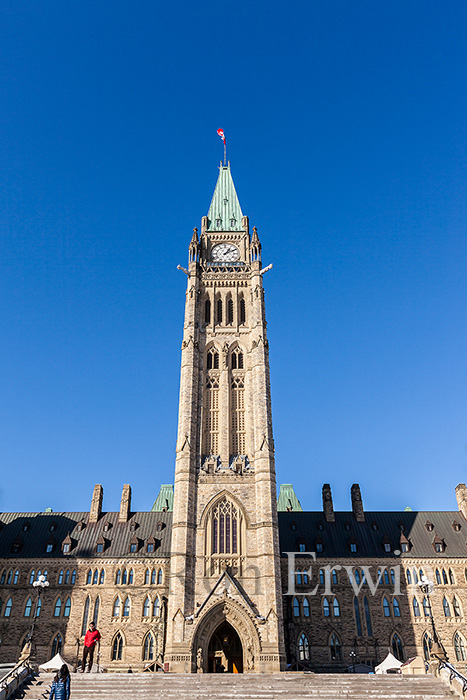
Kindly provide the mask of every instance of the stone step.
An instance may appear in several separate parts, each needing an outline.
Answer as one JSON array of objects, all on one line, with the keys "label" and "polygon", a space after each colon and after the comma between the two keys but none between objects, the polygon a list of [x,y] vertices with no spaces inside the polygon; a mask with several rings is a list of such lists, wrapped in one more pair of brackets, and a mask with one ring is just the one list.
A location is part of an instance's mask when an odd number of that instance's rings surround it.
[{"label": "stone step", "polygon": [[[452,692],[439,680],[430,675],[406,677],[393,675],[381,676],[289,673],[264,675],[243,674],[143,674],[106,673],[100,674],[73,674],[71,678],[72,700],[158,700],[163,696],[164,700],[205,700],[225,700],[233,697],[242,700],[267,700],[312,698],[316,700],[393,700],[437,700],[453,696]],[[41,674],[17,697],[26,700],[47,700],[54,674]]]}]

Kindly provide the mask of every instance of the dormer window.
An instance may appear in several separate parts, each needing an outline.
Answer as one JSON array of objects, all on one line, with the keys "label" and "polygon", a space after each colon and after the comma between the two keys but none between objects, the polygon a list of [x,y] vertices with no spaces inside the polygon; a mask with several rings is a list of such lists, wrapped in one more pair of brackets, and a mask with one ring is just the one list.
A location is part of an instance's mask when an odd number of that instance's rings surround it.
[{"label": "dormer window", "polygon": [[324,530],[324,526],[322,522],[319,522],[317,526],[317,527],[319,531],[323,531]]},{"label": "dormer window", "polygon": [[53,551],[55,542],[55,538],[52,536],[47,540],[46,544],[46,548],[45,549],[46,553],[50,553]]},{"label": "dormer window", "polygon": [[105,541],[103,537],[102,536],[97,540],[96,547],[96,553],[103,553],[105,548]]},{"label": "dormer window", "polygon": [[391,551],[391,544],[387,542],[385,542],[384,545],[384,550],[386,553],[390,553]]},{"label": "dormer window", "polygon": [[398,526],[401,532],[404,532],[405,530],[405,525],[401,522],[399,522]]},{"label": "dormer window", "polygon": [[146,552],[149,553],[153,553],[155,550],[156,543],[155,539],[151,535],[146,542]]},{"label": "dormer window", "polygon": [[237,223],[235,218],[233,216],[230,220],[230,226],[232,227],[236,226],[236,222]]},{"label": "dormer window", "polygon": [[358,550],[357,543],[353,542],[351,542],[350,545],[350,552],[352,553],[356,553]]},{"label": "dormer window", "polygon": [[347,521],[344,525],[344,527],[346,531],[350,531],[351,529],[350,523],[348,522]]},{"label": "dormer window", "polygon": [[111,523],[108,521],[107,520],[104,524],[103,528],[104,532],[108,532],[111,528]]},{"label": "dormer window", "polygon": [[294,520],[290,525],[290,528],[292,532],[295,532],[297,528],[297,526]]},{"label": "dormer window", "polygon": [[56,523],[54,522],[52,522],[49,529],[51,531],[49,532],[54,532],[56,529]]},{"label": "dormer window", "polygon": [[76,526],[77,531],[80,532],[85,528],[85,524],[83,520],[82,520],[78,522]]},{"label": "dormer window", "polygon": [[27,521],[25,524],[24,522],[23,528],[23,532],[26,532],[30,529],[30,525]]},{"label": "dormer window", "polygon": [[161,532],[164,528],[164,523],[161,521],[160,520],[157,524],[157,528],[156,528],[158,532]]},{"label": "dormer window", "polygon": [[139,543],[138,538],[137,539],[135,535],[130,541],[129,549],[130,553],[135,553],[138,551],[138,547]]},{"label": "dormer window", "polygon": [[216,219],[216,227],[219,228],[222,226],[222,217],[221,219],[220,217]]},{"label": "dormer window", "polygon": [[427,531],[432,532],[434,528],[434,524],[428,521],[427,521],[425,525]]},{"label": "dormer window", "polygon": [[324,549],[324,544],[321,542],[316,542],[315,548],[316,546],[316,552],[319,553],[323,553]]},{"label": "dormer window", "polygon": [[408,543],[404,542],[405,543],[401,543],[401,550],[403,553],[407,553],[409,551],[409,547]]},{"label": "dormer window", "polygon": [[62,549],[63,553],[69,553],[70,551],[71,545],[68,543],[64,543]]},{"label": "dormer window", "polygon": [[371,529],[375,532],[379,531],[378,530],[378,526],[376,522],[374,520],[371,525]]},{"label": "dormer window", "polygon": [[138,526],[137,523],[133,521],[130,526],[130,530],[131,532],[135,532]]},{"label": "dormer window", "polygon": [[459,532],[461,530],[461,526],[459,522],[455,521],[452,524],[454,531]]}]

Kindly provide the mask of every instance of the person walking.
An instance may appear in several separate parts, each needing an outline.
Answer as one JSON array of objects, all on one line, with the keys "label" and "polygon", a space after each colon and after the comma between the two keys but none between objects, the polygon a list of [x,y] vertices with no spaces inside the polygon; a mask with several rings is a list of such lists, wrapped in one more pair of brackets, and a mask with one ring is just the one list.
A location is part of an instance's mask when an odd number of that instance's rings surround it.
[{"label": "person walking", "polygon": [[68,666],[64,663],[55,677],[51,687],[49,698],[49,700],[69,700],[70,696],[70,676]]},{"label": "person walking", "polygon": [[98,630],[97,630],[94,622],[91,622],[85,636],[83,653],[82,668],[82,672],[84,673],[86,669],[86,663],[88,662],[88,672],[90,672],[92,668],[95,647],[100,643],[101,636]]}]

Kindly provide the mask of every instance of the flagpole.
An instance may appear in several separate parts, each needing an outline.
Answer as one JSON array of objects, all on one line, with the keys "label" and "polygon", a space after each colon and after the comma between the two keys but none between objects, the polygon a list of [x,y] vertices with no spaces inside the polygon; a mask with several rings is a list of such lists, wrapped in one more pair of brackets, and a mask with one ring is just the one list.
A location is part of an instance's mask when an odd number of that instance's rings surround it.
[{"label": "flagpole", "polygon": [[224,137],[224,167],[226,167],[226,140]]}]

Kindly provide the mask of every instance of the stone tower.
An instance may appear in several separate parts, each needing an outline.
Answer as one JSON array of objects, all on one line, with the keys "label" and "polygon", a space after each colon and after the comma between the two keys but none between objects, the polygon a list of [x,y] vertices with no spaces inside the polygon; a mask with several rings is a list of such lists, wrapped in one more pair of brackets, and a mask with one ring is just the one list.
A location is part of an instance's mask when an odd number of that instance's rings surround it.
[{"label": "stone tower", "polygon": [[196,671],[271,672],[285,668],[276,491],[268,355],[260,241],[255,227],[250,235],[248,218],[243,216],[228,164],[222,165],[208,214],[202,220],[200,237],[195,228],[190,244],[181,368],[181,378],[174,495],[172,549],[165,662],[172,673]]}]

